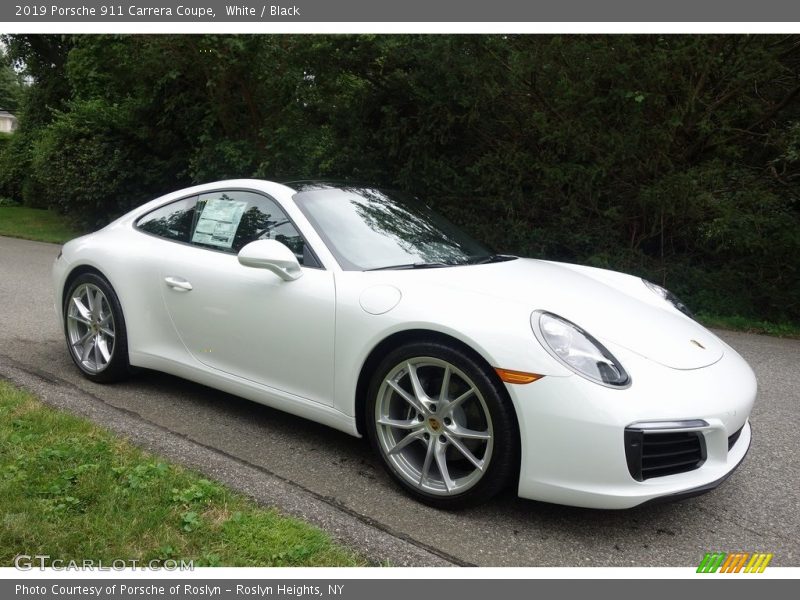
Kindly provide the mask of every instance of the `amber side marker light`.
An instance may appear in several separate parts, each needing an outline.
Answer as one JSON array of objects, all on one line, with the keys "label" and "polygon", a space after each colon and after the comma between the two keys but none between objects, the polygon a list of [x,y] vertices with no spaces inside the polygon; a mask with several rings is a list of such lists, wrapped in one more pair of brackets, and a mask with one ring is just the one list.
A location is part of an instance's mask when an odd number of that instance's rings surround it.
[{"label": "amber side marker light", "polygon": [[528,384],[537,381],[545,376],[539,374],[516,371],[498,368],[494,369],[502,381],[513,384]]}]

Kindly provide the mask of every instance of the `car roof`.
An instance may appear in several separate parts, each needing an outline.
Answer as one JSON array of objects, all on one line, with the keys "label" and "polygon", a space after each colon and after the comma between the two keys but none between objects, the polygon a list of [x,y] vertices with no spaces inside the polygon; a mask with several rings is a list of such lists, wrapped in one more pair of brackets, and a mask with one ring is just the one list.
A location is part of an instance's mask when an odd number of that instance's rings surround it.
[{"label": "car roof", "polygon": [[280,183],[298,192],[302,192],[326,189],[368,188],[372,188],[379,187],[372,184],[368,184],[364,182],[356,181],[334,180],[294,180],[296,181],[280,182]]}]

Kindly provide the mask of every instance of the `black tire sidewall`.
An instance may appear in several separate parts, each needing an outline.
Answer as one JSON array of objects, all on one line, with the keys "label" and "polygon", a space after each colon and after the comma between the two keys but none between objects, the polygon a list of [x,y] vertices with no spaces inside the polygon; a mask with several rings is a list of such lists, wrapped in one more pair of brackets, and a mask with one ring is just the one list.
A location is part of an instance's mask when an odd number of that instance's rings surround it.
[{"label": "black tire sidewall", "polygon": [[[455,509],[472,506],[485,502],[518,479],[519,471],[520,436],[515,410],[502,383],[484,362],[461,349],[439,342],[423,342],[406,343],[387,354],[375,370],[368,388],[365,410],[367,434],[371,444],[388,474],[411,495],[422,502],[438,508]],[[383,380],[390,370],[402,362],[415,357],[429,357],[447,361],[470,377],[481,393],[488,408],[494,433],[493,450],[488,468],[479,482],[461,494],[450,496],[441,496],[429,494],[410,485],[394,469],[384,456],[378,440],[375,419],[377,398]]]},{"label": "black tire sidewall", "polygon": [[[72,360],[86,378],[99,383],[106,383],[121,380],[128,376],[130,371],[127,344],[126,326],[121,305],[113,288],[105,278],[95,273],[82,273],[72,281],[64,297],[63,310],[64,332],[68,352]],[[92,284],[99,288],[107,298],[113,314],[115,328],[114,347],[111,360],[104,370],[97,373],[87,372],[80,363],[70,345],[68,329],[68,313],[70,301],[75,290],[82,284]]]}]

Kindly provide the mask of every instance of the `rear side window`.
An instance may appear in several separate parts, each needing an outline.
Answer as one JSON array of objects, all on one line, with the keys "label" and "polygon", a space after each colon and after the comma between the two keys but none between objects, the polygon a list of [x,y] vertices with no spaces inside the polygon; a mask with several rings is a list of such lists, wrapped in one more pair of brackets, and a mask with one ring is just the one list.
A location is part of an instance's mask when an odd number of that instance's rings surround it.
[{"label": "rear side window", "polygon": [[190,241],[194,221],[197,196],[177,201],[164,206],[140,218],[136,226],[141,230],[171,240],[186,242]]}]

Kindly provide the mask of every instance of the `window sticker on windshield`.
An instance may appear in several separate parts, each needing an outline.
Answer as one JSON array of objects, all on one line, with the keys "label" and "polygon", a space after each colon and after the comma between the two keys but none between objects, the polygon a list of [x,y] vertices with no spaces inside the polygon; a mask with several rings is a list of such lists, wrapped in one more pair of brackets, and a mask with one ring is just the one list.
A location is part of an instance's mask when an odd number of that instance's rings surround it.
[{"label": "window sticker on windshield", "polygon": [[226,248],[232,248],[235,234],[244,213],[247,202],[224,199],[210,199],[206,202],[199,219],[192,238],[192,242]]}]

